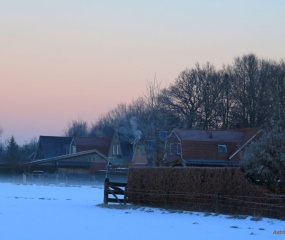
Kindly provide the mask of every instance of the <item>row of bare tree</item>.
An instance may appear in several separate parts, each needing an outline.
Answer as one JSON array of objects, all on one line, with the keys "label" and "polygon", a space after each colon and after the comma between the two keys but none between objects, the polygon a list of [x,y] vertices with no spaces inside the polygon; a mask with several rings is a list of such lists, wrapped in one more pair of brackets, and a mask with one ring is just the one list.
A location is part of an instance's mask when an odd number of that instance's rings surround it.
[{"label": "row of bare tree", "polygon": [[66,132],[66,135],[70,135],[75,132],[77,135],[86,136],[95,136],[108,135],[111,129],[116,129],[120,132],[127,138],[132,138],[141,133],[154,136],[158,130],[171,130],[176,127],[185,128],[214,129],[232,129],[238,126],[243,127],[261,127],[266,128],[273,125],[277,122],[285,119],[285,65],[284,61],[277,62],[272,60],[262,59],[253,54],[249,54],[235,58],[232,65],[225,66],[220,70],[216,70],[213,64],[207,63],[202,66],[198,64],[192,69],[187,69],[181,72],[173,84],[166,88],[162,89],[160,83],[155,79],[147,84],[146,94],[129,104],[120,104],[115,108],[102,117],[89,128],[87,123],[83,121],[73,121]]}]

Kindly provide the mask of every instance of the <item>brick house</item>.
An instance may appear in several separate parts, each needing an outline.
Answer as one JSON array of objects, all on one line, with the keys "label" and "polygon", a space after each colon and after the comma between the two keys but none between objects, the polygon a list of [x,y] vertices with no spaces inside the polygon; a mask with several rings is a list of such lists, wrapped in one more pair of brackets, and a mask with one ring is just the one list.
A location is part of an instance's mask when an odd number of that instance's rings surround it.
[{"label": "brick house", "polygon": [[168,136],[170,132],[168,131],[158,131],[157,134],[156,139],[143,136],[143,137],[133,142],[134,153],[132,163],[132,165],[136,167],[147,166],[154,166],[156,165],[156,161],[162,161],[165,153],[165,144]]},{"label": "brick house", "polygon": [[111,140],[110,138],[96,137],[73,137],[73,138],[70,145],[70,153],[73,153],[85,151],[92,150],[96,149],[97,150],[106,156],[108,156],[109,150],[110,148]]},{"label": "brick house", "polygon": [[261,134],[262,130],[258,129],[240,129],[236,131],[232,130],[207,130],[185,129],[174,129],[168,137],[166,145],[166,153],[164,157],[163,163],[170,166],[177,165],[189,166],[192,165],[214,165],[219,166],[232,165],[232,166],[240,164],[241,153],[250,142],[257,138]]},{"label": "brick house", "polygon": [[133,144],[134,154],[133,153],[132,166],[135,167],[145,167],[149,165],[148,163],[148,159],[147,154],[146,147],[143,141],[141,140]]}]

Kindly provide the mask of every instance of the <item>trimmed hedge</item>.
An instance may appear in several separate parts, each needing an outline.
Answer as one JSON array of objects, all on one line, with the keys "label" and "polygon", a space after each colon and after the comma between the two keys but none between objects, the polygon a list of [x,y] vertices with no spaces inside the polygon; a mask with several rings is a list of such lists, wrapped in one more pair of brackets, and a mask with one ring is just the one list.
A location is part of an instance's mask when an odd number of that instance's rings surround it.
[{"label": "trimmed hedge", "polygon": [[129,168],[127,191],[128,201],[135,204],[195,211],[212,212],[228,214],[250,215],[285,219],[285,195],[274,195],[265,188],[255,185],[251,180],[246,178],[243,172],[238,168],[215,168],[195,167],[187,168],[183,167],[177,168],[164,167],[160,168]]}]

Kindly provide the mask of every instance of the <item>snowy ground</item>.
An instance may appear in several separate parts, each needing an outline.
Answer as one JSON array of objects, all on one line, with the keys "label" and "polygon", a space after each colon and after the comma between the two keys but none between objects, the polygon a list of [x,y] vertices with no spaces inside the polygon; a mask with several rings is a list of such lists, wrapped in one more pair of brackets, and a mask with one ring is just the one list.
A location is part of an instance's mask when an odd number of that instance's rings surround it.
[{"label": "snowy ground", "polygon": [[43,240],[47,239],[51,240],[64,239],[78,239],[82,240],[89,239],[122,239],[126,240],[155,239],[171,240],[180,239],[228,239],[240,239],[244,240],[249,239],[285,239],[285,234],[275,235],[274,231],[285,231],[285,222],[280,220],[264,218],[258,221],[253,221],[251,216],[244,219],[231,216],[219,215],[204,213],[174,211],[170,211],[159,209],[130,206],[121,207],[116,205],[109,205],[105,208],[102,204],[103,198],[103,186],[97,186],[36,185],[29,185],[6,183],[0,183],[0,231],[1,239],[10,240],[31,240],[36,239]]}]

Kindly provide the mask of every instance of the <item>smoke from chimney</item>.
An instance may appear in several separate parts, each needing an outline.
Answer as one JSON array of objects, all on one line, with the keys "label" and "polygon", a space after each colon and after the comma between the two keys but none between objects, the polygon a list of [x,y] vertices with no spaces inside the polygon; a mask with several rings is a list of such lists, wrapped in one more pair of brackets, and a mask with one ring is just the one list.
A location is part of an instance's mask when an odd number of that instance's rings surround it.
[{"label": "smoke from chimney", "polygon": [[130,120],[130,122],[132,129],[133,134],[136,139],[140,139],[142,134],[142,133],[141,131],[137,129],[137,122],[135,117],[132,117]]}]

